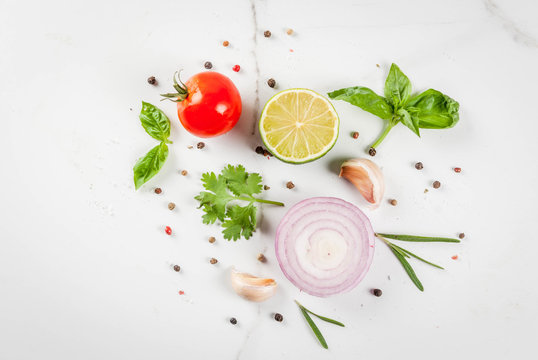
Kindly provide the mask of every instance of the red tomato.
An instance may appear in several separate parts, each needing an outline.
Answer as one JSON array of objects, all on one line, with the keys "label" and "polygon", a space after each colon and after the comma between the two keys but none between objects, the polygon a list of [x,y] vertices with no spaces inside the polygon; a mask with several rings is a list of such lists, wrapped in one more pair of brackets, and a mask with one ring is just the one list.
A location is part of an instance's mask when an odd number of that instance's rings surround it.
[{"label": "red tomato", "polygon": [[234,127],[238,120],[241,114],[242,108],[241,98],[239,92],[231,80],[227,77],[219,73],[211,71],[199,73],[193,76],[183,84],[180,80],[181,85],[174,79],[174,87],[178,92],[174,94],[162,94],[168,98],[176,98],[179,120],[187,131],[199,137],[213,137],[226,133]]}]

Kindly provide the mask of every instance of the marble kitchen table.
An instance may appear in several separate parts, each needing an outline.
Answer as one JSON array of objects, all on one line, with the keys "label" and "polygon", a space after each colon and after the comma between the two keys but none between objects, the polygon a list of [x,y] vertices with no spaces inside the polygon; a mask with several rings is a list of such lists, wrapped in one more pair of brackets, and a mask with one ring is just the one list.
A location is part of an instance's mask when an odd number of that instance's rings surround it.
[{"label": "marble kitchen table", "polygon": [[[131,1],[0,0],[0,151],[3,159],[0,180],[0,360],[53,359],[395,359],[535,359],[538,328],[538,291],[536,283],[538,176],[538,116],[535,109],[538,78],[538,3],[530,0],[288,1],[279,0]],[[255,125],[264,103],[278,91],[293,87],[310,88],[320,93],[361,84],[382,93],[384,80],[393,61],[408,75],[416,91],[437,88],[460,102],[460,123],[450,130],[424,130],[420,139],[402,125],[393,129],[373,160],[382,168],[386,183],[386,198],[378,210],[371,210],[351,185],[337,176],[343,159],[369,156],[364,152],[384,127],[381,120],[342,101],[332,101],[341,119],[339,140],[325,157],[304,165],[291,165],[254,153],[261,140]],[[294,203],[313,196],[336,196],[352,202],[365,211],[377,231],[449,236],[466,235],[461,244],[406,244],[409,249],[446,268],[442,271],[417,262],[412,263],[426,290],[418,291],[388,248],[378,241],[372,268],[353,291],[324,299],[299,292],[281,273],[272,245],[279,220]],[[263,196],[287,203],[285,208],[262,206],[258,230],[249,241],[225,242],[218,226],[203,226],[194,196],[201,190],[200,175],[207,171],[218,171],[226,164],[243,164],[250,171],[259,172],[270,189]],[[173,102],[160,102],[159,94],[171,90],[173,72],[181,68],[184,79],[204,69],[205,61],[234,81],[243,97],[243,113],[237,126],[224,136],[204,140],[205,149],[196,149],[199,139],[187,133],[179,123]],[[172,121],[170,156],[161,173],[136,192],[132,181],[132,164],[156,143],[142,130],[138,117],[142,99],[160,106]],[[230,267],[273,278],[280,284],[276,295],[264,303],[251,303],[235,295],[228,280]],[[345,329],[317,321],[330,349],[322,349],[294,303],[294,299],[316,312],[346,323]],[[371,295],[373,287],[384,290],[381,298]],[[146,83],[148,76],[156,76],[157,86]],[[275,89],[266,86],[269,78],[277,80]],[[275,312],[283,314],[282,323],[272,319]],[[258,253],[265,253],[267,263],[257,261]],[[425,165],[421,172],[413,167],[418,160]],[[286,181],[294,181],[295,189],[286,189]],[[165,235],[164,226],[173,228],[172,236]],[[435,179],[441,182],[439,190],[431,187]],[[173,212],[167,209],[169,201],[177,204]],[[358,140],[349,134],[358,130]]]}]

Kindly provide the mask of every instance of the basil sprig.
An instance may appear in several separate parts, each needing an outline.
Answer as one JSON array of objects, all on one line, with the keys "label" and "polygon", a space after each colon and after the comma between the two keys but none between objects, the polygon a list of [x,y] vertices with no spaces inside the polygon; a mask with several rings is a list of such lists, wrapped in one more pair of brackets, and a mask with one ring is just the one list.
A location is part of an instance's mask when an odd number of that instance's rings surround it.
[{"label": "basil sprig", "polygon": [[415,96],[411,96],[412,90],[411,82],[394,62],[391,67],[385,83],[384,98],[368,88],[359,86],[341,89],[328,93],[329,98],[336,100],[344,100],[387,121],[388,122],[383,132],[371,146],[374,150],[381,143],[393,127],[400,122],[420,137],[420,129],[442,129],[454,127],[459,119],[459,105],[456,101],[436,90],[432,89],[427,90]]},{"label": "basil sprig", "polygon": [[142,108],[139,116],[142,126],[149,135],[155,139],[160,141],[160,144],[151,149],[146,155],[138,160],[133,169],[135,187],[137,191],[142,185],[148,181],[158,173],[166,161],[168,154],[168,148],[167,144],[173,143],[168,139],[170,135],[170,122],[167,116],[159,109],[150,103],[142,102]]}]

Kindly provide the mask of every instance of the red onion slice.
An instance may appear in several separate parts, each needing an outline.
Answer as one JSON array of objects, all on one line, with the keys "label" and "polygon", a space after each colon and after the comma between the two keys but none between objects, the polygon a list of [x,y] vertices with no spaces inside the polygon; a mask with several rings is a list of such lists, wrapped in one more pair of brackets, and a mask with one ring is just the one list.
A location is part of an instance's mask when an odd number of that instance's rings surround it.
[{"label": "red onion slice", "polygon": [[375,238],[373,230],[369,220],[363,212],[354,205],[339,198],[321,197],[316,197],[299,202],[290,209],[281,221],[276,231],[275,250],[277,259],[284,274],[291,282],[301,290],[313,295],[323,297],[345,292],[354,288],[365,276],[373,259]]}]

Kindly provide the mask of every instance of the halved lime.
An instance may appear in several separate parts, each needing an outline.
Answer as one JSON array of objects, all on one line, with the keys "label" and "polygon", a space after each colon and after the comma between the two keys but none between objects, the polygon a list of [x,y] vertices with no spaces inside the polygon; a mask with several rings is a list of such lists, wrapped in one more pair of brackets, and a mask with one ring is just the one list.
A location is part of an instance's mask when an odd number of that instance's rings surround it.
[{"label": "halved lime", "polygon": [[288,89],[274,95],[266,104],[260,116],[259,129],[262,140],[269,151],[276,157],[283,161],[296,164],[309,162],[319,158],[326,154],[334,145],[338,137],[339,118],[332,104],[324,97],[311,90],[305,89]]}]

